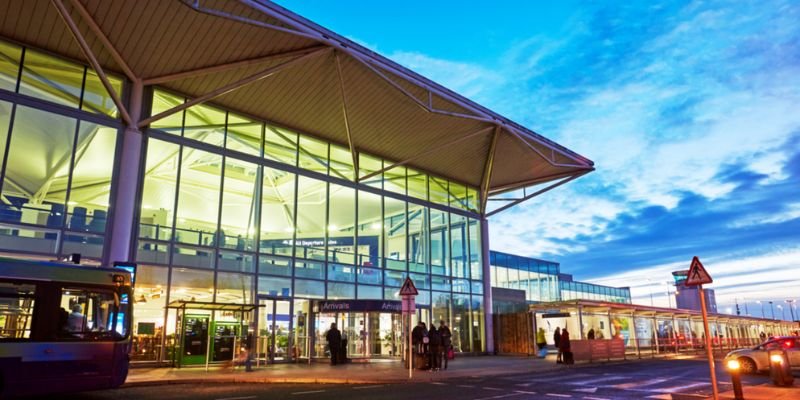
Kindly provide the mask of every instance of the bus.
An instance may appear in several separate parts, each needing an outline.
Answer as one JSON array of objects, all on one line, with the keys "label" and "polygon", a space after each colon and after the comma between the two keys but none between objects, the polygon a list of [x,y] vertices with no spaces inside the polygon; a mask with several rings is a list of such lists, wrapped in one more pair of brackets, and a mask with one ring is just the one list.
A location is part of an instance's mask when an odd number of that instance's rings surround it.
[{"label": "bus", "polygon": [[61,263],[0,258],[0,398],[23,395],[37,395],[111,388],[121,386],[127,378],[131,338],[132,302],[132,274],[129,269],[92,267]]}]

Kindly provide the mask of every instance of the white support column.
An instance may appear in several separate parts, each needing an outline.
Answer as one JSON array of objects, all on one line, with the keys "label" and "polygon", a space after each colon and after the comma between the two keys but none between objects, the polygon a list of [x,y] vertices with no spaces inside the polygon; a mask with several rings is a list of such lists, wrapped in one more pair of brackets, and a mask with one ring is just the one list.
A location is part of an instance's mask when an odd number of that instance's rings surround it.
[{"label": "white support column", "polygon": [[125,130],[123,136],[123,142],[117,177],[115,196],[112,200],[112,212],[110,232],[110,237],[107,241],[108,254],[105,263],[110,264],[116,261],[130,261],[131,256],[132,238],[134,230],[134,218],[136,210],[136,201],[138,190],[140,165],[143,140],[143,136],[136,124],[141,116],[143,97],[143,86],[140,80],[132,83],[129,107],[131,122]]},{"label": "white support column", "polygon": [[493,315],[492,311],[493,307],[491,288],[490,251],[489,250],[489,233],[488,220],[483,216],[480,221],[481,231],[481,244],[482,258],[483,276],[484,304],[484,325],[486,341],[486,352],[490,354],[494,354],[494,342]]}]

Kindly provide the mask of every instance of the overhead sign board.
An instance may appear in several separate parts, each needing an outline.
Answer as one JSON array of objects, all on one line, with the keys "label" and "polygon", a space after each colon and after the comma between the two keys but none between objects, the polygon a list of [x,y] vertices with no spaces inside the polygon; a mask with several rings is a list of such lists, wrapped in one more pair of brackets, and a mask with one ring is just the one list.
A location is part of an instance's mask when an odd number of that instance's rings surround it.
[{"label": "overhead sign board", "polygon": [[689,269],[687,277],[684,283],[687,286],[694,286],[713,283],[713,280],[704,267],[697,256],[694,256]]},{"label": "overhead sign board", "polygon": [[400,297],[401,296],[415,296],[419,293],[413,282],[410,278],[411,277],[407,277],[402,286],[399,292]]}]

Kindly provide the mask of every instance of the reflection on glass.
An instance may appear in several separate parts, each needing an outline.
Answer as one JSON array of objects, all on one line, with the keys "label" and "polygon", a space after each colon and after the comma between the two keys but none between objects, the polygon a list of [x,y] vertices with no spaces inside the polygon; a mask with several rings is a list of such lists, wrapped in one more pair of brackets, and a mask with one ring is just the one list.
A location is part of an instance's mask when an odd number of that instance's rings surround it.
[{"label": "reflection on glass", "polygon": [[354,173],[353,158],[349,150],[349,149],[339,146],[331,144],[330,147],[330,168],[329,175],[348,180],[354,180]]},{"label": "reflection on glass", "polygon": [[304,169],[324,174],[328,174],[328,143],[307,136],[301,135],[299,139],[299,145],[298,149],[299,153],[299,157],[298,166]]},{"label": "reflection on glass", "polygon": [[402,270],[406,270],[406,212],[405,210],[406,202],[388,197],[384,197],[384,217],[383,226],[386,268]]},{"label": "reflection on glass", "polygon": [[298,258],[324,259],[326,209],[327,211],[327,186],[325,182],[307,177],[298,176],[297,202],[296,243],[295,250]]},{"label": "reflection on glass", "polygon": [[225,136],[226,112],[204,104],[197,104],[185,110],[185,114],[183,136],[192,139],[220,147],[223,147],[225,140]]},{"label": "reflection on glass", "polygon": [[[364,177],[380,170],[383,168],[382,160],[376,157],[370,156],[364,153],[359,153],[359,177],[360,181]],[[383,186],[383,174],[381,173],[360,182],[363,184],[374,187],[381,189]]]},{"label": "reflection on glass", "polygon": [[[105,232],[113,166],[114,154],[117,137],[115,129],[83,121],[80,124],[77,141],[77,150],[73,172],[68,208],[68,225],[71,230],[84,231],[100,234]],[[51,190],[55,189],[51,184]]]},{"label": "reflection on glass", "polygon": [[430,209],[430,222],[431,266],[433,274],[444,275],[450,275],[449,260],[449,242],[448,213],[440,210]]},{"label": "reflection on glass", "polygon": [[172,236],[172,230],[177,182],[177,174],[180,158],[180,146],[166,142],[150,138],[147,145],[147,158],[145,168],[140,217],[140,237],[145,238],[163,240],[170,240]]},{"label": "reflection on glass", "polygon": [[469,217],[469,242],[470,264],[470,278],[478,280],[482,279],[483,272],[481,260],[482,256],[481,248],[480,227],[478,220]]},{"label": "reflection on glass", "polygon": [[[152,100],[151,115],[156,115],[180,105],[184,102],[184,98],[179,96],[174,95],[159,89],[154,89]],[[180,111],[158,120],[150,124],[150,128],[155,128],[178,136],[182,135],[182,128],[184,111]]]},{"label": "reflection on glass", "polygon": [[382,231],[381,196],[363,191],[358,191],[358,243],[357,250],[358,256],[357,265],[366,266],[380,266],[379,260],[382,255],[380,243],[380,238]]},{"label": "reflection on glass", "polygon": [[22,49],[18,46],[0,40],[0,89],[8,90],[12,92],[16,90],[16,84],[19,72],[19,65]]},{"label": "reflection on glass", "polygon": [[254,241],[257,225],[257,208],[258,194],[256,190],[260,183],[260,168],[254,164],[227,157],[225,161],[223,192],[219,238],[220,247],[235,249],[241,251],[255,251]]},{"label": "reflection on glass", "polygon": [[26,48],[23,70],[19,93],[39,98],[56,103],[77,108],[80,102],[80,96],[83,83],[85,67],[80,65],[58,59]]},{"label": "reflection on glass", "polygon": [[203,271],[184,268],[180,268],[172,267],[172,277],[170,291],[170,301],[205,302],[209,302],[213,301],[214,291],[214,276],[213,271]]},{"label": "reflection on glass", "polygon": [[264,253],[291,256],[293,235],[295,226],[294,215],[296,175],[291,173],[276,169],[263,167],[263,179],[261,211],[260,251]]},{"label": "reflection on glass", "polygon": [[409,202],[408,207],[408,230],[409,270],[415,272],[420,272],[424,273],[428,272],[429,239],[428,214],[428,207],[420,206]]},{"label": "reflection on glass", "polygon": [[329,184],[329,211],[327,231],[328,231],[328,261],[331,262],[349,264],[355,264],[354,246],[355,206],[355,189],[334,184]]},{"label": "reflection on glass", "polygon": [[[92,69],[87,69],[86,77],[81,108],[82,110],[107,115],[111,117],[117,117],[118,111],[116,105],[111,96],[106,90],[99,77]],[[122,96],[122,80],[112,75],[106,75],[107,79],[110,84],[118,96]]]},{"label": "reflection on glass", "polygon": [[407,171],[407,184],[408,196],[424,200],[428,200],[427,190],[428,186],[427,179],[427,175],[419,171],[408,168]]},{"label": "reflection on glass", "polygon": [[263,124],[232,113],[228,113],[227,128],[225,146],[229,149],[256,156],[260,156],[262,147],[261,141],[263,130]]},{"label": "reflection on glass", "polygon": [[267,124],[265,130],[264,157],[271,160],[285,163],[291,165],[297,165],[297,134],[283,129],[271,126]]},{"label": "reflection on glass", "polygon": [[457,214],[451,213],[450,218],[451,255],[451,262],[453,277],[469,277],[470,273],[469,269],[469,265],[467,261],[468,253],[468,242],[466,221],[466,217]]},{"label": "reflection on glass", "polygon": [[161,337],[164,327],[164,309],[166,305],[166,283],[168,279],[168,268],[139,264],[137,268],[133,299],[135,304],[135,309],[133,325],[134,329],[131,354],[131,360],[142,361],[153,361],[159,359],[161,352]]},{"label": "reflection on glass", "polygon": [[217,276],[216,297],[215,301],[219,303],[253,304],[252,294],[253,288],[253,277],[250,275],[236,273],[218,272]]}]

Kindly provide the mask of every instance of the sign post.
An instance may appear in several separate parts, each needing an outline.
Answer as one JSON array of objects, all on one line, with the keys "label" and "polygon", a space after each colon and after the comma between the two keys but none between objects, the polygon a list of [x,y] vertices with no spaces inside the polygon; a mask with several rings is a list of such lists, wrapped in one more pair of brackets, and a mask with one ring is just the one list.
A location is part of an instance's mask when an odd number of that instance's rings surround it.
[{"label": "sign post", "polygon": [[698,292],[699,294],[705,334],[705,345],[710,371],[713,394],[713,398],[716,400],[719,398],[719,394],[715,372],[715,367],[712,347],[712,343],[708,321],[705,295],[702,284],[711,284],[713,280],[705,269],[697,256],[694,256],[685,283],[686,286],[698,286]]},{"label": "sign post", "polygon": [[402,299],[402,312],[404,316],[407,316],[408,325],[407,329],[408,335],[408,355],[409,375],[409,379],[412,379],[413,367],[413,351],[412,332],[413,328],[412,323],[412,317],[415,312],[415,298],[419,293],[410,277],[407,277],[402,286],[399,293]]}]

